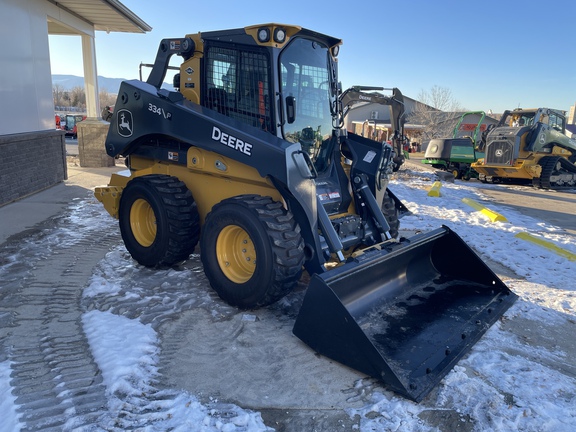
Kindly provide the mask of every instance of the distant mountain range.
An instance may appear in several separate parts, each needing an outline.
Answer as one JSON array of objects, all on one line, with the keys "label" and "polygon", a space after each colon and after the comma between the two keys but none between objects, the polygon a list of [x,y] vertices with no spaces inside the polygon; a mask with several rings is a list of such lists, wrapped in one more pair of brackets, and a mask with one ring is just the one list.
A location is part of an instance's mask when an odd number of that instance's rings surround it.
[{"label": "distant mountain range", "polygon": [[[58,84],[65,90],[70,90],[75,87],[84,87],[84,77],[69,75],[52,74],[52,85]],[[126,80],[122,78],[110,78],[98,76],[98,86],[99,90],[105,90],[111,94],[118,94],[119,88],[122,81]],[[165,82],[162,87],[173,91],[173,87],[166,83]]]}]

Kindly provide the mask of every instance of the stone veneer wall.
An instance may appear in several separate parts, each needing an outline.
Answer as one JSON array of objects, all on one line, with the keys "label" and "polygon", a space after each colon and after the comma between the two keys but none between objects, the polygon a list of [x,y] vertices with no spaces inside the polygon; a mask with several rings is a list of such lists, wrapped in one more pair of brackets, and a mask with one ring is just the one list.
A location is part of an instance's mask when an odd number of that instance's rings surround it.
[{"label": "stone veneer wall", "polygon": [[113,157],[108,156],[105,149],[105,143],[110,123],[101,120],[87,119],[77,124],[78,136],[78,141],[79,161],[81,167],[111,167],[115,165],[115,161]]},{"label": "stone veneer wall", "polygon": [[55,130],[41,131],[4,135],[0,135],[0,206],[22,198],[48,188],[67,179],[66,145],[63,131]]}]

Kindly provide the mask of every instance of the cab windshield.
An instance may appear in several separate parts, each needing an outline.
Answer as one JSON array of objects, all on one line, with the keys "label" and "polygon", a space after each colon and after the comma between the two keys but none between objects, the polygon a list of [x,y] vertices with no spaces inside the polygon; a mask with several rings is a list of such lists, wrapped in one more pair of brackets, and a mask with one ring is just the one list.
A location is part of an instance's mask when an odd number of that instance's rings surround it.
[{"label": "cab windshield", "polygon": [[520,111],[516,110],[511,112],[510,111],[506,111],[503,117],[500,121],[500,124],[505,126],[514,127],[531,126],[534,121],[535,111]]},{"label": "cab windshield", "polygon": [[329,51],[325,45],[307,39],[299,38],[293,40],[280,56],[282,101],[284,114],[290,111],[293,115],[286,115],[283,127],[283,138],[290,142],[298,142],[302,145],[302,149],[310,155],[315,162],[323,143],[328,143],[332,135],[332,117],[330,108],[331,104],[329,73],[330,72]]}]

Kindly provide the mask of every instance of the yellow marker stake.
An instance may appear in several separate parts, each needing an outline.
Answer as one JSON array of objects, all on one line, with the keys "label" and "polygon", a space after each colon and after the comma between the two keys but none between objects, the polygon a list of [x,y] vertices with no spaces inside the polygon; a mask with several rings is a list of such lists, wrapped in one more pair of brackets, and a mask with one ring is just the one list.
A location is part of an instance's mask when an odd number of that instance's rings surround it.
[{"label": "yellow marker stake", "polygon": [[471,199],[467,198],[463,198],[461,201],[479,211],[486,216],[493,222],[499,221],[503,222],[507,222],[507,218],[502,215],[485,207],[477,202]]},{"label": "yellow marker stake", "polygon": [[561,248],[550,242],[537,237],[531,235],[525,232],[521,232],[517,234],[516,233],[515,237],[528,241],[548,249],[551,250],[557,254],[566,258],[572,261],[576,261],[576,254],[572,253]]},{"label": "yellow marker stake", "polygon": [[435,197],[439,197],[441,196],[440,191],[441,186],[441,182],[437,181],[435,181],[432,185],[428,192],[428,196]]}]

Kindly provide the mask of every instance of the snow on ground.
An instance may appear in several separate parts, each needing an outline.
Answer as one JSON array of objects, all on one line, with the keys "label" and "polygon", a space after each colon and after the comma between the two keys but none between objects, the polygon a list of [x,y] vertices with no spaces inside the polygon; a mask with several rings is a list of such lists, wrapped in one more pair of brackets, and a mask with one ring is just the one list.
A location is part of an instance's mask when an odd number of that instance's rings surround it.
[{"label": "snow on ground", "polygon": [[[403,232],[428,231],[444,224],[451,228],[485,259],[500,263],[518,275],[503,280],[520,298],[501,321],[495,324],[439,385],[436,395],[417,405],[390,392],[373,392],[366,406],[347,410],[350,416],[359,419],[359,431],[429,431],[429,427],[422,419],[429,410],[456,410],[463,430],[576,431],[576,380],[546,365],[550,362],[572,362],[562,350],[546,350],[525,343],[512,333],[502,331],[505,321],[517,317],[548,325],[576,323],[576,295],[574,283],[576,264],[546,249],[515,237],[521,230],[540,237],[576,254],[576,244],[574,237],[555,227],[493,203],[481,191],[486,186],[475,182],[442,183],[441,197],[429,197],[426,192],[433,179],[431,174],[403,169],[390,187],[413,213],[400,220]],[[163,416],[152,419],[143,430],[253,431],[268,430],[259,413],[229,405],[227,415],[222,415],[212,407],[204,405],[193,395],[175,390],[167,397],[148,401],[146,397],[159,373],[157,365],[159,354],[158,335],[149,324],[107,311],[92,310],[84,314],[83,325],[94,357],[102,372],[108,395],[110,412],[120,410],[127,399],[143,406],[150,404],[151,412],[162,407]],[[0,361],[0,416],[3,424],[16,431],[21,428],[10,391],[10,363]],[[85,297],[119,294],[120,289],[115,280],[119,276],[117,266],[112,272],[96,272],[84,293]],[[76,204],[71,216],[85,227],[100,227],[108,217],[94,202],[87,200]],[[504,215],[509,222],[492,222],[460,200],[465,197],[471,198]],[[106,259],[119,262],[122,248],[112,250]],[[133,265],[123,277],[130,277],[137,271],[150,271]],[[191,302],[210,302],[207,298],[185,300]],[[152,299],[136,298],[143,305]],[[187,276],[171,274],[176,280]],[[367,385],[361,380],[357,386]],[[159,301],[173,301],[168,298]]]},{"label": "snow on ground", "polygon": [[15,402],[16,398],[12,394],[12,388],[10,385],[10,376],[11,370],[9,361],[0,362],[0,417],[1,421],[0,430],[8,432],[9,431],[19,431],[21,427],[18,420],[18,415],[16,411],[16,406]]},{"label": "snow on ground", "polygon": [[[482,191],[485,186],[475,182],[442,183],[441,197],[429,197],[427,193],[434,179],[433,173],[403,171],[390,187],[413,213],[401,219],[401,229],[426,232],[444,224],[452,229],[483,258],[499,262],[520,277],[503,280],[520,298],[505,315],[509,317],[521,317],[551,325],[569,323],[576,324],[576,263],[559,256],[549,250],[515,237],[516,233],[524,231],[549,241],[572,253],[576,253],[576,243],[573,236],[556,227],[523,215],[511,209],[494,205]],[[499,331],[501,324],[497,322],[484,336],[444,379],[435,404],[436,407],[457,408],[464,425],[467,418],[474,418],[475,430],[520,431],[576,431],[576,380],[541,364],[542,357],[551,356],[571,364],[573,360],[563,352],[550,353],[522,343],[519,339]],[[361,431],[422,431],[429,430],[420,419],[423,412],[431,408],[424,403],[417,405],[390,394],[375,394],[372,403],[360,409],[350,410],[350,414],[361,416]],[[504,215],[509,222],[491,222],[488,218],[460,201],[464,197],[473,199]],[[410,176],[411,180],[407,183],[405,176]]]},{"label": "snow on ground", "polygon": [[[132,404],[142,406],[151,411],[144,430],[157,431],[221,431],[225,432],[240,431],[269,431],[262,421],[260,414],[229,405],[227,418],[219,417],[214,409],[204,406],[192,395],[184,393],[165,392],[165,398],[157,393],[152,384],[158,374],[157,363],[159,353],[157,335],[150,325],[141,324],[138,320],[128,318],[108,312],[93,310],[84,315],[83,324],[95,359],[101,369],[109,397],[109,409],[111,413],[121,413],[127,400]],[[148,401],[147,396],[151,393],[155,393],[153,402]]]},{"label": "snow on ground", "polygon": [[[427,231],[445,225],[451,228],[482,257],[502,264],[529,281],[556,288],[573,290],[573,277],[576,270],[576,262],[570,261],[545,248],[515,237],[518,232],[525,232],[551,242],[573,254],[576,254],[576,243],[573,236],[567,235],[562,229],[523,215],[509,208],[495,206],[482,191],[483,187],[491,187],[472,182],[442,183],[441,197],[429,197],[427,193],[433,173],[420,173],[408,183],[401,179],[392,182],[390,187],[414,214],[401,219],[401,229]],[[462,198],[470,198],[505,216],[509,222],[492,222],[485,216],[462,202]],[[406,176],[409,171],[404,171],[400,176]],[[511,188],[523,188],[520,186],[507,186]]]}]

